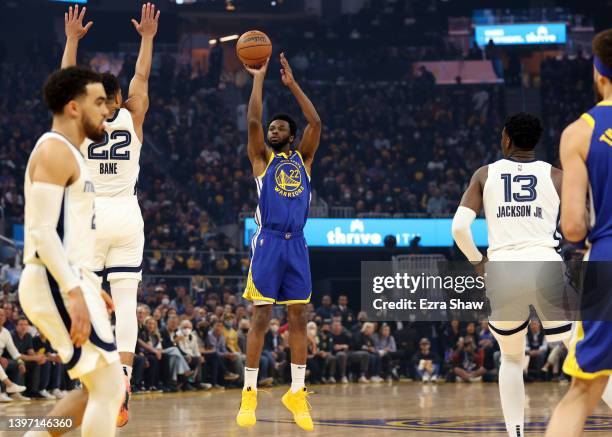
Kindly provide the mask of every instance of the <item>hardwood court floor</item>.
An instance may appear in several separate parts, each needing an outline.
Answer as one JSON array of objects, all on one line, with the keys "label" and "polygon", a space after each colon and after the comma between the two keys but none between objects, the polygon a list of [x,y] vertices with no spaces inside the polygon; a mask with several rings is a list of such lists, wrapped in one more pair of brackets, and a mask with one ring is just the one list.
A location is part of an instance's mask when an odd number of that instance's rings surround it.
[{"label": "hardwood court floor", "polygon": [[[480,383],[425,385],[407,382],[387,384],[316,386],[310,388],[316,393],[310,396],[316,429],[310,436],[349,436],[360,437],[405,435],[422,437],[435,436],[506,436],[500,406],[497,385]],[[306,435],[293,423],[289,414],[279,401],[286,387],[278,387],[258,394],[258,424],[252,429],[241,429],[233,422],[240,402],[240,390],[234,390],[171,394],[146,394],[134,396],[131,403],[132,417],[128,425],[117,433],[118,436],[204,436],[208,437],[287,436]],[[542,436],[551,411],[569,386],[553,383],[527,384],[526,436]],[[588,424],[587,437],[612,436],[612,414],[602,401]],[[0,408],[1,415],[20,416],[42,415],[51,408],[53,401],[4,404]],[[19,433],[0,433],[0,435],[23,435]],[[81,435],[73,431],[70,436]]]}]

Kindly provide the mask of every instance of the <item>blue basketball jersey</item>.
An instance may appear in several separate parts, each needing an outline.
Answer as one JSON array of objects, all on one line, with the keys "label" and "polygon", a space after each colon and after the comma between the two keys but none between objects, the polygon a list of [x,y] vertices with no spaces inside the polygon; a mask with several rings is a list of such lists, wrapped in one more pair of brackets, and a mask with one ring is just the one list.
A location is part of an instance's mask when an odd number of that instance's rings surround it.
[{"label": "blue basketball jersey", "polygon": [[305,168],[301,154],[296,151],[292,151],[287,155],[283,153],[271,155],[270,160],[263,174],[256,178],[257,189],[259,198],[258,206],[255,215],[255,220],[260,228],[289,233],[303,231],[308,215],[311,196],[310,178]]},{"label": "blue basketball jersey", "polygon": [[590,230],[587,238],[592,245],[601,239],[612,237],[612,102],[605,101],[600,103],[582,116],[592,127],[593,131],[586,163],[588,171],[590,190]]}]

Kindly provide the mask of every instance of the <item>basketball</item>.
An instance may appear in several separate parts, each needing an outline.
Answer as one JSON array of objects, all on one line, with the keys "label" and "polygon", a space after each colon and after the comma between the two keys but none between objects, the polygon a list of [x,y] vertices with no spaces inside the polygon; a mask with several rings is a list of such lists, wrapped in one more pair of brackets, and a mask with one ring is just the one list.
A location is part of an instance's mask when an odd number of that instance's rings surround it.
[{"label": "basketball", "polygon": [[249,31],[241,35],[237,42],[236,49],[237,54],[242,63],[248,66],[257,66],[261,65],[271,56],[272,50],[272,44],[270,38],[264,33],[260,31],[255,30]]}]

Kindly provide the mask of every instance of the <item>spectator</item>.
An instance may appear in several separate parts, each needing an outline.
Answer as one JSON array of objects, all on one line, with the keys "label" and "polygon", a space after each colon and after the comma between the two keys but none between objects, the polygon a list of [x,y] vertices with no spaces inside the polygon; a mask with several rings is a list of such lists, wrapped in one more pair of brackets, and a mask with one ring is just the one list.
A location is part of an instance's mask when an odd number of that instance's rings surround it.
[{"label": "spectator", "polygon": [[330,335],[333,345],[333,354],[336,359],[337,369],[341,383],[345,384],[348,383],[347,370],[348,360],[350,352],[351,339],[349,331],[344,328],[339,320],[334,320],[331,327],[331,335]]},{"label": "spectator", "polygon": [[409,378],[415,378],[414,372],[414,368],[412,365],[412,358],[416,351],[416,345],[419,337],[416,329],[412,323],[405,322],[401,324],[401,328],[395,332],[395,337],[397,349],[397,355],[400,361],[400,374]]},{"label": "spectator", "polygon": [[412,362],[417,380],[421,380],[423,382],[436,382],[440,373],[440,362],[438,356],[431,351],[431,343],[428,338],[422,338],[419,342],[419,351],[415,353],[412,358]]},{"label": "spectator", "polygon": [[376,350],[381,358],[381,365],[382,373],[389,382],[394,378],[399,380],[399,375],[395,366],[393,360],[399,357],[394,336],[391,333],[391,327],[385,323],[381,327],[378,333],[374,334],[374,341]]},{"label": "spectator", "polygon": [[262,354],[268,355],[269,359],[273,364],[277,376],[282,375],[287,365],[287,358],[286,343],[280,333],[280,322],[277,318],[272,318],[269,323],[269,328],[264,338],[264,345]]},{"label": "spectator", "polygon": [[460,337],[453,354],[452,361],[454,365],[453,370],[454,375],[459,378],[455,381],[462,382],[478,382],[482,380],[482,376],[487,373],[482,364],[483,360],[482,351],[477,348],[474,338],[471,336],[466,335],[465,337]]},{"label": "spectator", "polygon": [[321,306],[316,310],[316,314],[322,318],[320,319],[331,319],[335,310],[335,306],[332,305],[332,298],[328,293],[322,296]]},{"label": "spectator", "polygon": [[[144,318],[143,326],[139,331],[137,345],[139,353],[143,354],[146,360],[145,369],[145,382],[146,386],[149,391],[157,391],[161,384],[161,371],[163,352],[163,348],[161,338],[157,321],[151,316]],[[142,310],[141,312],[136,314],[143,314]]]},{"label": "spectator", "polygon": [[[0,381],[5,385],[6,393],[0,393],[0,402],[9,402],[13,400],[28,400],[30,399],[20,394],[25,391],[26,387],[15,382],[19,382],[26,370],[24,363],[20,356],[19,352],[15,346],[10,332],[4,327],[5,319],[5,315],[4,311],[0,311]],[[7,351],[12,359],[6,358],[3,356]],[[9,393],[12,397],[7,396]]]},{"label": "spectator", "polygon": [[529,373],[535,374],[539,378],[541,377],[540,373],[546,362],[548,351],[548,344],[544,333],[541,327],[539,320],[532,320],[530,323],[526,339],[526,352],[525,369],[529,375]]},{"label": "spectator", "polygon": [[182,333],[178,332],[179,320],[177,314],[171,314],[167,319],[167,326],[160,331],[163,350],[163,358],[167,363],[168,374],[166,379],[168,390],[173,392],[184,386],[188,389],[188,387],[185,383],[187,378],[193,375],[194,371],[190,369],[189,365],[179,349],[178,344],[184,338]]},{"label": "spectator", "polygon": [[46,355],[35,353],[32,336],[28,332],[30,325],[26,317],[20,317],[17,324],[17,327],[12,337],[15,346],[20,355],[19,359],[24,360],[26,369],[25,374],[25,384],[28,390],[23,394],[27,397],[39,398],[43,397],[51,399],[55,398],[51,396],[43,396],[40,392],[39,386],[40,382],[40,376],[41,366],[46,363]]},{"label": "spectator", "polygon": [[[214,329],[208,333],[208,343],[213,351],[217,353],[224,367],[233,370],[230,372],[225,374],[224,379],[230,381],[236,381],[240,385],[240,379],[243,372],[244,364],[241,360],[240,353],[231,352],[227,347],[223,333],[224,329],[224,322],[217,321],[214,325]],[[237,379],[233,377],[237,375]]]},{"label": "spectator", "polygon": [[[373,362],[373,356],[375,353],[374,343],[371,337],[374,331],[373,324],[365,321],[363,324],[355,326],[361,326],[361,330],[352,335],[351,350],[349,354],[349,366],[357,365],[359,378],[356,380],[360,383],[369,383],[370,381],[366,376],[369,370],[371,374],[375,370],[375,365]],[[355,332],[355,327],[353,327],[353,332]]]},{"label": "spectator", "polygon": [[22,269],[21,263],[16,262],[16,257],[11,257],[7,260],[7,264],[3,265],[0,269],[0,283],[4,287],[8,283],[10,293],[12,293],[17,289],[21,275]]},{"label": "spectator", "polygon": [[[202,390],[209,390],[213,385],[206,383],[202,383],[202,363],[203,361],[200,350],[200,340],[197,334],[193,329],[192,323],[188,320],[183,320],[180,324],[180,334],[175,337],[179,348],[186,360],[191,370],[194,372],[192,376],[195,389]],[[182,389],[189,389],[192,387],[187,381]]]},{"label": "spectator", "polygon": [[353,311],[349,308],[348,297],[346,294],[341,294],[338,298],[338,304],[337,309],[335,314],[342,316],[342,324],[345,328],[351,326],[354,322],[355,317]]},{"label": "spectator", "polygon": [[330,323],[323,321],[318,338],[318,351],[316,359],[321,370],[321,379],[323,383],[329,383],[334,384],[337,382],[335,377],[336,371],[336,364],[337,358],[334,354],[334,346],[333,339],[330,332]]},{"label": "spectator", "polygon": [[316,358],[319,352],[318,347],[318,328],[316,323],[311,321],[307,325],[307,367],[308,379],[310,384],[316,384],[321,383],[322,375],[322,371],[319,362]]},{"label": "spectator", "polygon": [[50,343],[42,333],[34,337],[32,342],[34,351],[38,354],[45,356],[46,362],[41,365],[39,393],[43,398],[50,399],[62,399],[67,394],[61,388],[63,376],[65,371],[63,362],[57,353],[52,347]]}]

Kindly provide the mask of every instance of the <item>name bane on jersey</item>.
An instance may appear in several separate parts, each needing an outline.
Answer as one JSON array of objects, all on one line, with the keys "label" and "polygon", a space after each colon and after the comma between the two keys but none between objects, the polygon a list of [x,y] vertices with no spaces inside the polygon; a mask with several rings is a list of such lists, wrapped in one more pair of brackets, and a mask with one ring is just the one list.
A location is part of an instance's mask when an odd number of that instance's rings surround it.
[{"label": "name bane on jersey", "polygon": [[507,218],[524,217],[528,217],[533,216],[534,218],[538,218],[543,219],[542,212],[542,208],[536,206],[532,215],[532,210],[531,205],[502,205],[498,207],[497,218]]},{"label": "name bane on jersey", "polygon": [[117,163],[107,162],[103,163],[99,163],[100,170],[100,174],[112,174],[116,175],[117,173]]}]

